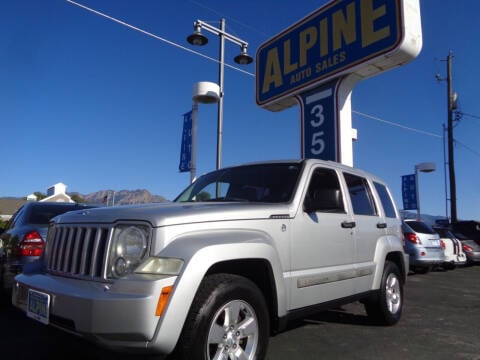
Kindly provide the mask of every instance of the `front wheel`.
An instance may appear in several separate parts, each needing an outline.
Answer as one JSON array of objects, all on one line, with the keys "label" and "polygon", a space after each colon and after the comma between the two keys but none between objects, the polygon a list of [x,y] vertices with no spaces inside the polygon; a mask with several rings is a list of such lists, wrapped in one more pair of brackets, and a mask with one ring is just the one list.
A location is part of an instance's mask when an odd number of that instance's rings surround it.
[{"label": "front wheel", "polygon": [[202,282],[193,302],[183,329],[182,334],[174,354],[174,359],[189,359],[202,360],[229,359],[262,360],[266,355],[269,337],[269,317],[266,303],[262,293],[252,281],[240,276],[228,274],[215,274],[206,277]]},{"label": "front wheel", "polygon": [[365,302],[365,307],[367,314],[372,321],[380,325],[394,325],[399,321],[402,313],[403,299],[403,285],[400,273],[396,264],[387,260],[384,268],[380,288],[378,292],[374,298],[370,299]]}]

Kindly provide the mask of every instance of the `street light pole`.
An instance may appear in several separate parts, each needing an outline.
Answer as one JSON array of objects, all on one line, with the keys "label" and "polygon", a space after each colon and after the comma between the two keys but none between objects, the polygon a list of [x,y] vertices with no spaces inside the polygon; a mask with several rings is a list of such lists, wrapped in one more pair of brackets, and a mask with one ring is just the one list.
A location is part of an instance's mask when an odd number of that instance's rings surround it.
[{"label": "street light pole", "polygon": [[415,187],[416,191],[417,211],[417,219],[420,219],[420,204],[419,191],[418,172],[431,172],[435,171],[435,164],[433,163],[425,162],[427,163],[422,163],[415,165]]},{"label": "street light pole", "polygon": [[224,78],[224,52],[225,40],[228,40],[240,46],[241,48],[241,53],[234,58],[235,62],[243,65],[250,64],[254,59],[247,54],[248,43],[241,39],[230,34],[225,31],[225,19],[222,18],[220,22],[220,28],[216,28],[201,20],[196,20],[194,23],[194,33],[187,37],[187,40],[190,44],[195,45],[202,46],[208,43],[208,38],[201,34],[202,29],[219,36],[220,47],[219,48],[219,84],[220,98],[218,102],[217,129],[217,144],[216,167],[217,170],[221,168],[222,158],[223,126],[223,112]]},{"label": "street light pole", "polygon": [[225,31],[225,19],[222,18],[220,24],[220,32],[219,65],[219,80],[220,98],[218,104],[217,127],[217,141],[216,164],[216,168],[217,170],[221,168],[222,158],[223,131],[223,112],[224,78],[224,51],[225,39],[224,35]]}]

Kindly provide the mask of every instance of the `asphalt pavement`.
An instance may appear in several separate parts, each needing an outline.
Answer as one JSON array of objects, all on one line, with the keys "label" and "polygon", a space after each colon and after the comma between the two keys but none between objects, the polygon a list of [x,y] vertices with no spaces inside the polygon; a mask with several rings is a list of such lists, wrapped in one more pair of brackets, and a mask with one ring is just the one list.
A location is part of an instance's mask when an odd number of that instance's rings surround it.
[{"label": "asphalt pavement", "polygon": [[[267,360],[317,360],[321,359],[364,360],[376,359],[401,360],[480,360],[480,266],[471,266],[448,271],[436,270],[426,274],[410,274],[405,288],[405,301],[402,318],[396,326],[386,327],[374,326],[369,323],[362,305],[358,303],[353,303],[331,311],[323,312],[291,325],[288,330],[270,338]],[[51,360],[73,358],[112,360],[152,360],[156,357],[145,356],[141,357],[113,352],[99,347],[84,340],[34,321],[10,305],[8,298],[2,296],[0,307],[0,360],[19,359]]]}]

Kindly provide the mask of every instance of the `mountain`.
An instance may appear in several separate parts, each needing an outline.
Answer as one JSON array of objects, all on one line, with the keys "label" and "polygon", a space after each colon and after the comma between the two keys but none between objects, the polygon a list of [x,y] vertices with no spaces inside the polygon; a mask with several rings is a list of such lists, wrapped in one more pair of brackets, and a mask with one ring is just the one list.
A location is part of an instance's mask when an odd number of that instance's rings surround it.
[{"label": "mountain", "polygon": [[102,204],[103,203],[109,205],[117,205],[134,204],[156,202],[164,202],[169,201],[160,195],[152,195],[148,190],[142,189],[138,189],[136,190],[122,190],[118,191],[108,190],[102,190],[92,193],[88,194],[84,194],[76,193],[68,194],[71,196],[75,194],[84,199],[88,203]]}]

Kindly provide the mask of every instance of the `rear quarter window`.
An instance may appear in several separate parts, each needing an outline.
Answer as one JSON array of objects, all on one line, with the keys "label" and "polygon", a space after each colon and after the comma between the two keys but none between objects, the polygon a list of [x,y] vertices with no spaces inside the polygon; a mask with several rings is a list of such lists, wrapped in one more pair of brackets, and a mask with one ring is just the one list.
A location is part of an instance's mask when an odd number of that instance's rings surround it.
[{"label": "rear quarter window", "polygon": [[389,218],[396,218],[396,213],[395,206],[391,198],[385,185],[375,182],[374,181],[374,185],[376,190],[378,194],[383,208],[385,213],[385,216]]}]

